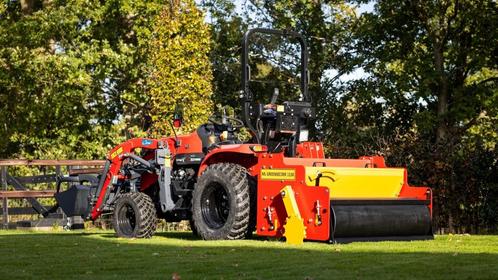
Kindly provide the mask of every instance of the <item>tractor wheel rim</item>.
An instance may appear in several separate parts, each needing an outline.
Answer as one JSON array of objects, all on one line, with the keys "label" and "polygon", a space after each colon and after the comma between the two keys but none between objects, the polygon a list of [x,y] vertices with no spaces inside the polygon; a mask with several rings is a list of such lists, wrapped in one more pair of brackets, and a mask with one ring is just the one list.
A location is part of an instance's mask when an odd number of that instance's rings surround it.
[{"label": "tractor wheel rim", "polygon": [[214,229],[218,229],[224,226],[228,218],[230,211],[230,202],[228,198],[228,194],[225,188],[222,184],[216,183],[212,183],[207,186],[203,193],[201,197],[201,210],[204,221],[208,227]]},{"label": "tractor wheel rim", "polygon": [[123,234],[128,235],[132,235],[134,231],[136,224],[136,217],[135,212],[132,206],[127,204],[125,205],[119,209],[118,218],[118,225]]}]

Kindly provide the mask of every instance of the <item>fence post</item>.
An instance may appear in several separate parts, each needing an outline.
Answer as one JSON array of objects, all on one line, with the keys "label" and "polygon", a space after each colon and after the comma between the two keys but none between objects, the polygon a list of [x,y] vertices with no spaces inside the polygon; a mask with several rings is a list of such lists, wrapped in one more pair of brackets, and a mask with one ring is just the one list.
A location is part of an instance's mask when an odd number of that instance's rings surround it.
[{"label": "fence post", "polygon": [[[6,230],[8,227],[9,222],[8,211],[8,199],[5,197],[4,196],[2,204],[3,208],[3,225]],[[1,185],[3,188],[3,190],[7,191],[8,186],[7,181],[7,166],[2,166],[1,168],[1,172],[0,177]]]}]

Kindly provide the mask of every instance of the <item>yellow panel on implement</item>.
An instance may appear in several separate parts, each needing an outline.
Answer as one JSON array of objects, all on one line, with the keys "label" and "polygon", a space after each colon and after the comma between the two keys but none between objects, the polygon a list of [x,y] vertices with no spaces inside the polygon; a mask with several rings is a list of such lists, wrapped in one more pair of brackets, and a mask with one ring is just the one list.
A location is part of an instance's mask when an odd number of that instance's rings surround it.
[{"label": "yellow panel on implement", "polygon": [[286,238],[287,243],[297,245],[302,244],[306,236],[306,228],[303,223],[304,222],[302,218],[296,201],[294,192],[291,186],[286,186],[281,190],[281,194],[285,209],[287,213],[286,224],[285,222],[284,228],[285,230],[284,235]]},{"label": "yellow panel on implement", "polygon": [[330,199],[359,199],[392,198],[397,198],[404,182],[404,169],[388,168],[357,168],[335,167],[306,167],[306,184],[309,186],[315,186],[318,179],[319,181],[319,186],[327,187],[330,191]]}]

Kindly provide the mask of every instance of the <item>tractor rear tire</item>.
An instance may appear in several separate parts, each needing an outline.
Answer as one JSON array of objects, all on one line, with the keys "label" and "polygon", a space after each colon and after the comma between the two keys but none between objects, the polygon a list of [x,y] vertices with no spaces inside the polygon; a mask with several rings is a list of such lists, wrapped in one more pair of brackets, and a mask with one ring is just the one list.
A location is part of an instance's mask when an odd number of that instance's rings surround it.
[{"label": "tractor rear tire", "polygon": [[146,194],[137,192],[138,193],[127,193],[121,196],[117,201],[115,205],[113,221],[113,226],[118,237],[131,238],[150,238],[156,230],[157,224],[157,217],[155,205],[150,197]]},{"label": "tractor rear tire", "polygon": [[250,190],[247,173],[245,168],[237,164],[229,163],[220,163],[208,166],[199,178],[193,192],[192,207],[192,216],[196,230],[200,237],[206,240],[239,239],[245,238],[249,229],[251,209]]}]

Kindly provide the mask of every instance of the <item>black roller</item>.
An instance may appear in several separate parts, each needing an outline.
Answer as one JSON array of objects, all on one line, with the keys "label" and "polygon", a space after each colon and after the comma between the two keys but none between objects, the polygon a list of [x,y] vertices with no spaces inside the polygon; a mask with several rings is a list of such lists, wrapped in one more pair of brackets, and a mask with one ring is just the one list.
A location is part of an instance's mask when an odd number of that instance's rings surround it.
[{"label": "black roller", "polygon": [[423,202],[416,200],[371,200],[367,201],[357,200],[352,201],[331,201],[331,208],[333,212],[331,227],[331,240],[340,242],[342,241],[365,240],[405,240],[428,239],[433,238],[432,231],[431,218],[428,206]]}]

